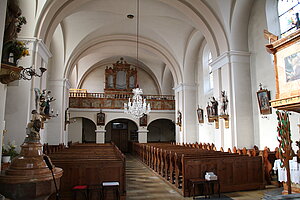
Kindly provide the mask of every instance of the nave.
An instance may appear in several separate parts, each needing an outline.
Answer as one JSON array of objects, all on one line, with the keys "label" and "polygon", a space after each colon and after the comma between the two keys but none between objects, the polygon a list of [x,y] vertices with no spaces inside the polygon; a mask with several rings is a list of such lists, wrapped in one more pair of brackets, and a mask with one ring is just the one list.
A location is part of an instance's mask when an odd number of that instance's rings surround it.
[{"label": "nave", "polygon": [[[194,198],[188,197],[184,198],[172,187],[159,176],[155,172],[142,162],[136,157],[130,154],[126,154],[126,199],[129,200],[178,200],[190,200]],[[237,192],[221,194],[221,199],[216,195],[210,198],[213,199],[228,200],[232,199],[237,200],[258,200],[263,198],[267,198],[273,196],[280,195],[281,191],[281,188],[276,188],[272,186],[264,190],[246,191]],[[204,196],[200,196],[196,199],[204,199]]]}]

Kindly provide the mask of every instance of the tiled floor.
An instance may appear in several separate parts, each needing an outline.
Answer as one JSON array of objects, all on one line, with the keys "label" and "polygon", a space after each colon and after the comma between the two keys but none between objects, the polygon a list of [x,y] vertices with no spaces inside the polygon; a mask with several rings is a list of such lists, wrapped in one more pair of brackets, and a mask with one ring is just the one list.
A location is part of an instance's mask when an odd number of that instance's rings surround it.
[{"label": "tiled floor", "polygon": [[[126,155],[126,172],[127,200],[189,200],[193,198],[184,198],[171,186],[163,180],[137,158],[130,155]],[[258,200],[265,196],[269,196],[276,195],[280,194],[280,189],[272,187],[264,190],[252,191],[247,191],[230,193],[222,194],[222,199],[227,200],[231,199],[238,200]],[[204,197],[200,197],[196,199],[204,199]]]}]

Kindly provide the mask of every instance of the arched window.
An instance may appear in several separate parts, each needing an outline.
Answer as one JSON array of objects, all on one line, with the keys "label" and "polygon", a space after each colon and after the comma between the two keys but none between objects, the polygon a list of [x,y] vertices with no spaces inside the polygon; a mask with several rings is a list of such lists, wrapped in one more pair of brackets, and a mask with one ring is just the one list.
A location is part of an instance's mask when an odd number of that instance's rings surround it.
[{"label": "arched window", "polygon": [[211,63],[212,61],[212,56],[211,52],[209,52],[208,57],[208,63],[209,77],[209,81],[210,89],[213,89],[214,85],[213,84],[213,75]]},{"label": "arched window", "polygon": [[212,54],[207,44],[204,48],[203,55],[203,75],[204,87],[204,91],[205,93],[209,93],[213,88],[214,87],[213,82],[213,75],[211,63],[212,61]]},{"label": "arched window", "polygon": [[[290,1],[282,0],[278,0],[278,12],[280,27],[282,37],[283,36],[285,36],[296,30],[297,24],[299,28],[299,21],[300,5],[300,1],[298,0],[288,0]],[[298,20],[298,24],[297,22]]]}]

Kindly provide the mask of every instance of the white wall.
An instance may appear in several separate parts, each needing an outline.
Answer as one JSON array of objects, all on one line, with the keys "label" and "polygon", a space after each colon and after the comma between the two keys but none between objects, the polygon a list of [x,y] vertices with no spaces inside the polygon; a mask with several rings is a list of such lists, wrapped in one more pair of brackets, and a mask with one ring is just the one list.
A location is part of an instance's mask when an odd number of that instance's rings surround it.
[{"label": "white wall", "polygon": [[82,118],[73,118],[77,120],[75,122],[68,125],[69,126],[68,129],[68,141],[72,141],[73,143],[76,142],[80,142],[81,144],[82,140]]}]

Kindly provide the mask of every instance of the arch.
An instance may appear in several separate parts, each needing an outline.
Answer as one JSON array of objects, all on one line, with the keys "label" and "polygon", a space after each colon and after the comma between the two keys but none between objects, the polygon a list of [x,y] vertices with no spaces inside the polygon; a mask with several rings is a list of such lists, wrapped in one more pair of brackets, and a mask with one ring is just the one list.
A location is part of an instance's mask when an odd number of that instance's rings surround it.
[{"label": "arch", "polygon": [[72,117],[72,119],[76,119],[77,120],[70,124],[69,123],[69,128],[68,141],[84,143],[95,143],[96,141],[96,135],[95,131],[96,129],[96,125],[91,119],[84,117]]},{"label": "arch", "polygon": [[147,135],[147,141],[150,142],[171,142],[175,141],[175,124],[172,120],[168,119],[160,118],[153,121],[147,126],[147,130],[149,131]]},{"label": "arch", "polygon": [[[211,49],[214,58],[222,53],[228,51],[229,49],[228,39],[225,32],[223,27],[219,21],[218,18],[210,8],[205,2],[194,0],[188,2],[181,0],[176,1],[172,0],[157,0],[177,10],[186,17],[189,22],[193,24],[197,30],[201,30]],[[71,14],[83,5],[91,0],[59,0],[47,2],[44,7],[42,13],[39,18],[35,30],[35,35],[36,37],[44,40],[47,46],[49,46],[52,39],[52,36],[58,24],[65,18]],[[176,76],[173,75],[176,84],[181,83],[182,80],[177,72]],[[179,67],[176,71],[178,70],[180,71]]]},{"label": "arch", "polygon": [[[64,74],[64,78],[68,77],[76,63],[83,57],[87,55],[93,51],[97,48],[99,49],[108,46],[118,46],[122,45],[127,46],[136,47],[136,37],[128,35],[110,35],[108,36],[98,37],[94,39],[88,40],[82,40],[75,49],[70,55],[68,60],[66,63]],[[182,69],[181,69],[180,65],[172,54],[165,48],[161,45],[150,40],[145,38],[140,38],[139,43],[140,51],[145,50],[143,51],[148,51],[153,53],[161,58],[161,60],[165,62],[167,66],[170,66],[170,70],[174,79],[175,85],[183,81]]]},{"label": "arch", "polygon": [[135,122],[129,119],[123,118],[116,118],[118,119],[110,120],[105,126],[106,133],[105,136],[105,142],[114,142],[115,145],[123,152],[128,152],[128,141],[136,141],[138,140],[137,135],[138,126]]},{"label": "arch", "polygon": [[[232,15],[231,32],[232,32],[230,40],[230,44],[231,50],[248,51],[249,51],[248,44],[249,43],[244,41],[248,41],[248,23],[244,23],[249,21],[251,9],[248,9],[252,7],[253,1],[236,1],[234,5],[234,7],[232,11]],[[212,48],[211,51],[213,51]]]}]

